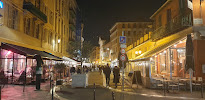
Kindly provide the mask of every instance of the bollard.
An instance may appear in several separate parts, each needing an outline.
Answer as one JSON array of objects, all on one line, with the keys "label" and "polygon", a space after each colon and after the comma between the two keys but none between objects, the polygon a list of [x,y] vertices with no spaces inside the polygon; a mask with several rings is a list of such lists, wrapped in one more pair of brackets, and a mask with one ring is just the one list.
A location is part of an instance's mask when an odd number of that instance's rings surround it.
[{"label": "bollard", "polygon": [[115,100],[115,96],[113,91],[112,94],[112,100]]},{"label": "bollard", "polygon": [[96,100],[96,89],[95,91],[96,87],[94,82],[94,100]]},{"label": "bollard", "polygon": [[201,82],[201,96],[203,99],[203,82]]},{"label": "bollard", "polygon": [[164,80],[164,79],[163,77],[163,81],[164,93],[164,97],[166,94],[166,88]]},{"label": "bollard", "polygon": [[53,89],[53,85],[55,84],[52,84],[52,100],[54,100],[53,95],[54,97]]}]

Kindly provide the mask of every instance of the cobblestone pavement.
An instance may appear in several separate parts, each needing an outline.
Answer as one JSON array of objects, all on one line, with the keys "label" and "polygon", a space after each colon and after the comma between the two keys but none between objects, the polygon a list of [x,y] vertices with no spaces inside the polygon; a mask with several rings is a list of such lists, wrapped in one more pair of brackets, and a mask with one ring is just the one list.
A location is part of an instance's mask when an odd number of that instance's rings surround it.
[{"label": "cobblestone pavement", "polygon": [[103,85],[105,85],[104,81],[104,76],[98,72],[90,72],[88,75],[89,79],[89,81],[88,79],[90,85],[86,88],[72,88],[68,85],[62,88],[58,91],[56,91],[57,94],[62,97],[67,99],[68,100],[94,100],[94,92],[93,83],[96,83],[97,86],[95,94],[96,94],[96,100],[113,100],[112,97],[112,91],[114,91],[115,99],[116,100],[158,100],[166,100],[164,99],[171,100],[205,100],[205,99],[201,99],[200,92],[195,92],[191,94],[192,93],[182,91],[178,92],[172,92],[168,94],[165,95],[167,96],[163,96],[163,91],[161,90],[152,90],[140,87],[137,89],[132,89],[129,85],[125,84],[125,90],[123,93],[121,90],[121,83],[118,84],[118,88],[117,89],[113,89],[114,87],[114,83],[112,83],[113,75],[111,75],[110,85],[109,89],[102,86]]},{"label": "cobblestone pavement", "polygon": [[[39,91],[35,91],[35,85],[26,85],[24,93],[23,90],[23,86],[21,85],[7,85],[2,89],[1,100],[51,100],[50,87],[49,82],[45,82],[47,83],[42,83],[41,86],[41,90]],[[56,99],[54,98],[54,100],[58,100]]]}]

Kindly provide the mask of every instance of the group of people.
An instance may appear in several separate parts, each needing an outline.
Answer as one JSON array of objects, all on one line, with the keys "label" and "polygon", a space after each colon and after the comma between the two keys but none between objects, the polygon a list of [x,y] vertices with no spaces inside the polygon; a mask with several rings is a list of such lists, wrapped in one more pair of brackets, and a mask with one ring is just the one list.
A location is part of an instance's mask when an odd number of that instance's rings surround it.
[{"label": "group of people", "polygon": [[[106,80],[106,87],[109,86],[110,80],[111,69],[109,65],[107,63],[107,66],[101,67],[100,72],[101,73],[102,69],[104,74],[105,74]],[[115,83],[115,88],[117,88],[117,83],[119,83],[120,75],[120,68],[116,66],[113,68],[113,74],[114,76],[113,83]]]},{"label": "group of people", "polygon": [[76,67],[71,67],[70,70],[71,75],[75,73],[79,74],[83,73],[87,73],[92,70],[90,69],[92,68],[90,68],[86,66],[81,67],[83,68],[79,67],[75,68]]}]

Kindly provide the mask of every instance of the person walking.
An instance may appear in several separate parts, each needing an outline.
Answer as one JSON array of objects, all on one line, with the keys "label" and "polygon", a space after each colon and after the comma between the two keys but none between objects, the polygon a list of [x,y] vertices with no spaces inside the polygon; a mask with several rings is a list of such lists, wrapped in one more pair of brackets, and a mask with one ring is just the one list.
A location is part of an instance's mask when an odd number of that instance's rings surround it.
[{"label": "person walking", "polygon": [[99,66],[99,71],[100,75],[101,75],[103,68],[103,66]]},{"label": "person walking", "polygon": [[77,74],[81,74],[81,70],[80,67],[78,67],[77,72]]},{"label": "person walking", "polygon": [[115,83],[115,88],[117,88],[117,83],[119,83],[120,75],[120,70],[116,65],[113,70],[114,80],[113,78],[113,83]]},{"label": "person walking", "polygon": [[104,75],[105,73],[106,81],[106,87],[109,86],[110,76],[111,70],[108,64],[107,63],[107,67],[106,65],[104,69],[103,70]]},{"label": "person walking", "polygon": [[75,67],[71,67],[70,70],[71,75],[72,75],[76,72]]}]

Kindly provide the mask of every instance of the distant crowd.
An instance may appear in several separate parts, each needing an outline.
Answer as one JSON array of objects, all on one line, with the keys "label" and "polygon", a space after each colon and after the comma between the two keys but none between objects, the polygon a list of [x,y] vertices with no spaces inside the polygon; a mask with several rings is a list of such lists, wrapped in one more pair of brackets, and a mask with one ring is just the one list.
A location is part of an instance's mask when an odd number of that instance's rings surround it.
[{"label": "distant crowd", "polygon": [[[70,70],[71,75],[73,75],[75,73],[80,74],[85,73],[85,74],[91,71],[96,71],[98,70],[100,74],[104,73],[106,80],[106,86],[109,86],[110,80],[111,70],[111,66],[110,68],[109,64],[105,65],[100,65],[96,67],[97,66],[86,67],[88,66],[78,67],[71,67]],[[117,84],[119,83],[120,75],[120,68],[116,66],[112,69],[114,78],[113,81],[114,84],[115,82],[115,86],[117,89]]]}]

